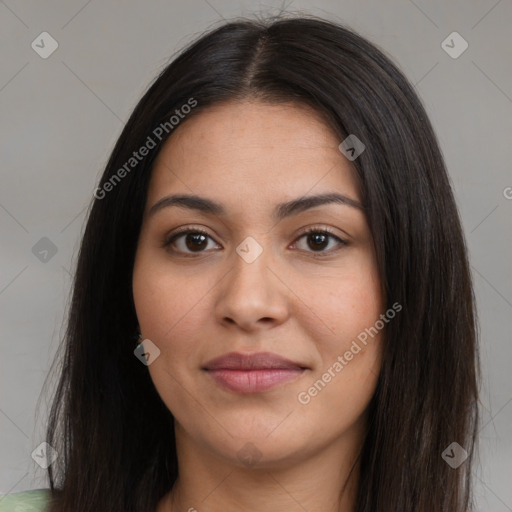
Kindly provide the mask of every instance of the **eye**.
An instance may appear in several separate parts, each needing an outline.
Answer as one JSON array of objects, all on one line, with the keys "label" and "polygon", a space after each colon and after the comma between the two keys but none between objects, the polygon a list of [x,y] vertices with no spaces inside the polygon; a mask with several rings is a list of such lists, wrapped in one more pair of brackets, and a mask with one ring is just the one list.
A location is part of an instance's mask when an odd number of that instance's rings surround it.
[{"label": "eye", "polygon": [[[163,247],[176,246],[177,250],[172,249],[173,251],[188,254],[199,253],[204,252],[204,250],[208,245],[208,238],[213,240],[207,232],[198,228],[190,229],[192,228],[185,228],[173,234],[164,241]],[[191,251],[187,253],[187,249]]]},{"label": "eye", "polygon": [[[343,240],[332,232],[327,228],[320,228],[312,227],[314,228],[309,228],[298,237],[294,243],[295,246],[299,240],[305,238],[307,245],[312,251],[315,255],[320,257],[327,253],[335,252],[348,244]],[[329,240],[333,240],[337,242],[338,248],[325,250],[329,245]]]}]

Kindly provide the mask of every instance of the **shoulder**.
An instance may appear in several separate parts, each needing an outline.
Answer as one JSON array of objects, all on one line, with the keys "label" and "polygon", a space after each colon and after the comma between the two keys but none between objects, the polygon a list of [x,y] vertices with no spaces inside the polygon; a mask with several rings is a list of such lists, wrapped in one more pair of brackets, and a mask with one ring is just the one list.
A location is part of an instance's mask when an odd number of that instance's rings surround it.
[{"label": "shoulder", "polygon": [[0,495],[0,512],[44,512],[50,501],[51,493],[50,489],[37,489],[22,492]]}]

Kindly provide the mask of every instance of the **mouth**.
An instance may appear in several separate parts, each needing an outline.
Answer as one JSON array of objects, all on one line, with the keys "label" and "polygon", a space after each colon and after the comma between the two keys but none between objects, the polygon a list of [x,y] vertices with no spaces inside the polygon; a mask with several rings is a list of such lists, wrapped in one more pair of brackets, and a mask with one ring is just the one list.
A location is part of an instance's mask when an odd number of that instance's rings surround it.
[{"label": "mouth", "polygon": [[264,352],[252,354],[244,354],[233,352],[207,362],[202,369],[208,373],[218,385],[233,392],[244,393],[257,393],[266,391],[298,378],[308,369],[307,367],[272,353]]}]

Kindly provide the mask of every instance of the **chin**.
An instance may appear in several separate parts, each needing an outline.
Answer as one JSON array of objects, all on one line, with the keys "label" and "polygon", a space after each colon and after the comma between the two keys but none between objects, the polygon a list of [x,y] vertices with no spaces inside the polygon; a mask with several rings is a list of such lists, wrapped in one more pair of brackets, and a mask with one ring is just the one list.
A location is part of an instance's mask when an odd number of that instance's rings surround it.
[{"label": "chin", "polygon": [[308,455],[308,451],[315,452],[311,448],[311,444],[305,436],[303,441],[301,435],[299,439],[295,428],[294,433],[284,429],[278,434],[267,427],[264,431],[257,429],[241,429],[239,433],[235,428],[231,428],[229,433],[233,436],[223,435],[220,439],[211,437],[211,432],[203,433],[207,436],[200,444],[209,444],[211,451],[215,452],[217,457],[242,468],[258,469],[278,469],[287,467]]}]

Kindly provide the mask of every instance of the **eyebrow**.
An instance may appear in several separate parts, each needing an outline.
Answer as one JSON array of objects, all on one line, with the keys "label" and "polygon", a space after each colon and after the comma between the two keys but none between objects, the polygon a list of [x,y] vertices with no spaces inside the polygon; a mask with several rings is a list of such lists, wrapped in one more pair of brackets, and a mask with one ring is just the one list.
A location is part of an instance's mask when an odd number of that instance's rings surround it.
[{"label": "eyebrow", "polygon": [[[327,193],[316,195],[303,197],[287,202],[279,204],[275,207],[272,218],[278,222],[288,217],[318,206],[332,203],[344,205],[364,211],[364,207],[359,202],[344,195],[336,193]],[[203,213],[221,216],[225,216],[227,212],[222,204],[200,196],[184,194],[166,196],[157,201],[150,209],[148,213],[148,218],[165,208],[175,206],[199,211]]]}]

